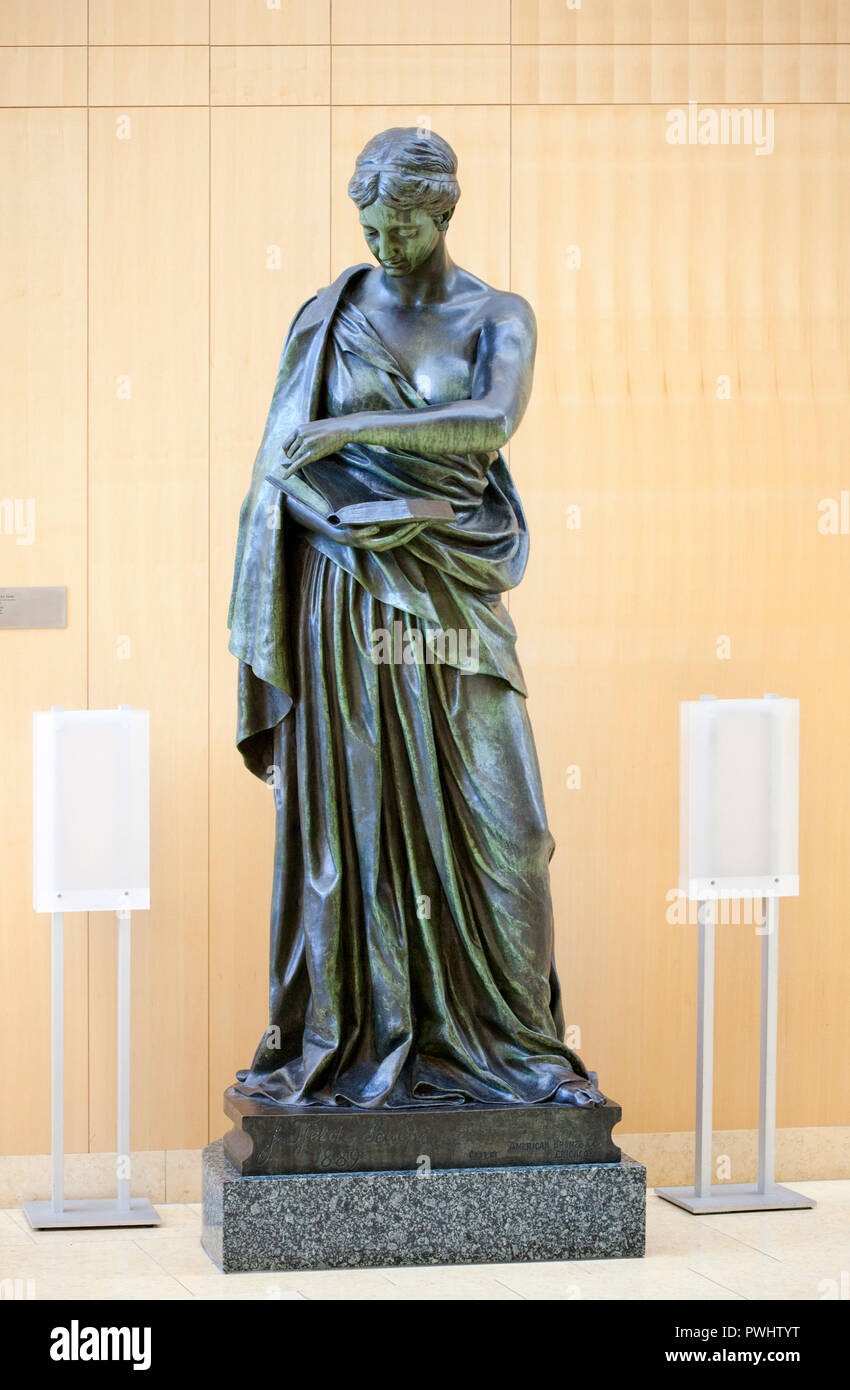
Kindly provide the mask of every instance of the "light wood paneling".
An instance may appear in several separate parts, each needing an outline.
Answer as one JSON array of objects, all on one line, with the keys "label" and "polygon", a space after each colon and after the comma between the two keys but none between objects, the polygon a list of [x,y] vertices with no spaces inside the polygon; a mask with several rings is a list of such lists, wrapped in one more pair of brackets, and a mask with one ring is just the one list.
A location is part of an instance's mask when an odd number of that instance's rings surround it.
[{"label": "light wood paneling", "polygon": [[419,103],[420,108],[432,104],[456,104],[461,93],[466,104],[491,104],[510,101],[510,50],[507,45],[479,45],[462,46],[444,45],[425,46],[405,45],[390,48],[379,46],[335,47],[332,74],[332,92],[335,106]]},{"label": "light wood paneling", "polygon": [[[541,350],[532,406],[512,449],[512,467],[528,506],[533,545],[529,574],[513,603],[558,851],[553,864],[568,1016],[581,1026],[585,1050],[615,1096],[627,1099],[629,1129],[687,1128],[693,1104],[695,933],[666,921],[667,892],[676,885],[676,702],[703,693],[757,695],[773,689],[802,699],[802,899],[783,904],[779,1123],[834,1124],[848,1110],[850,1080],[822,1066],[825,1018],[840,1018],[850,983],[850,960],[838,948],[836,887],[830,866],[843,861],[849,829],[843,788],[830,778],[828,746],[842,746],[849,718],[838,697],[850,674],[842,634],[850,617],[849,555],[818,531],[818,500],[839,495],[850,420],[836,393],[836,350],[846,378],[848,282],[835,249],[847,235],[850,205],[838,171],[846,165],[850,117],[840,109],[778,111],[776,156],[757,160],[750,148],[670,150],[650,109],[525,108],[514,112],[512,283],[537,306]],[[758,941],[751,927],[727,925],[718,931],[717,1126],[752,1126],[757,1095]],[[717,400],[716,380],[731,377],[732,400]],[[569,269],[568,246],[581,247],[582,269]],[[721,635],[731,639],[731,660],[716,659]],[[570,505],[581,507],[581,530],[568,529]],[[568,789],[568,768],[581,768],[581,790]]]},{"label": "light wood paneling", "polygon": [[[206,1135],[207,1022],[208,492],[208,112],[201,110],[92,111],[90,117],[90,703],[99,708],[125,703],[150,709],[151,735],[152,909],[134,918],[133,1141],[137,1148],[193,1147]],[[91,1143],[96,1150],[114,1148],[114,927],[107,915],[92,915],[91,986]],[[117,138],[125,113],[132,121],[130,138]]]},{"label": "light wood paneling", "polygon": [[[488,281],[526,294],[539,315],[540,343],[533,404],[509,453],[533,534],[529,576],[511,598],[556,841],[557,951],[569,1022],[632,1132],[687,1131],[693,1120],[695,929],[667,920],[677,858],[677,703],[700,693],[799,695],[802,709],[801,899],[782,904],[779,1124],[790,1127],[845,1124],[850,1083],[840,1058],[850,974],[841,867],[850,855],[850,819],[842,786],[850,719],[848,644],[850,541],[818,531],[819,504],[848,490],[850,131],[850,0],[585,0],[577,11],[556,0],[317,1],[89,0],[89,70],[83,0],[6,1],[0,25],[0,90],[11,105],[91,104],[88,191],[83,111],[0,112],[0,138],[14,196],[0,230],[4,455],[0,496],[36,501],[36,542],[20,547],[0,528],[0,581],[69,584],[68,630],[0,634],[8,828],[0,849],[0,962],[7,985],[0,1046],[10,1061],[2,1148],[33,1154],[48,1146],[48,927],[30,912],[30,711],[51,704],[149,706],[152,720],[154,910],[135,919],[134,1146],[193,1149],[224,1128],[220,1092],[250,1057],[265,1019],[273,810],[270,792],[246,773],[233,744],[235,673],[225,627],[236,527],[288,322],[301,301],[346,265],[369,258],[345,186],[362,143],[386,125],[429,123],[458,149],[463,195],[448,238],[453,258]],[[69,1148],[114,1146],[114,924],[70,918],[67,993]],[[717,1124],[738,1130],[756,1123],[758,942],[752,927],[718,929]],[[669,146],[664,108],[694,98],[704,105],[775,105],[774,154],[761,159],[751,146]],[[88,477],[86,473],[86,309],[90,323]],[[86,196],[91,275],[86,306]]]},{"label": "light wood paneling", "polygon": [[567,0],[512,0],[513,43],[619,43],[679,44],[684,43],[830,43],[850,41],[850,3],[846,0],[736,0],[732,4],[722,0],[584,0],[577,8]]},{"label": "light wood paneling", "polygon": [[39,0],[38,4],[30,0],[4,0],[0,10],[0,45],[86,45],[86,0]]},{"label": "light wood paneling", "polygon": [[785,103],[847,101],[850,96],[850,45],[621,45],[515,45],[513,50],[512,89],[514,103],[625,104],[654,103],[684,103],[692,99],[702,103]]},{"label": "light wood paneling", "polygon": [[209,40],[209,0],[88,0],[89,12],[89,27],[88,40],[91,45],[178,44],[207,44]]},{"label": "light wood paneling", "polygon": [[[269,910],[275,814],[272,791],[247,772],[234,745],[236,661],[228,652],[227,611],[232,581],[238,517],[262,435],[286,331],[295,312],[329,277],[329,152],[327,111],[219,110],[212,114],[211,478],[210,747],[210,1133],[223,1133],[222,1093],[238,1068],[249,1065],[268,1017]],[[284,178],[269,176],[268,151],[273,149]],[[309,216],[293,216],[293,206],[309,209]]]},{"label": "light wood paneling", "polygon": [[[0,235],[0,586],[61,584],[69,587],[68,626],[60,631],[0,631],[0,717],[3,775],[0,779],[0,978],[3,990],[0,1030],[4,1101],[0,1113],[0,1152],[46,1152],[50,1142],[50,919],[32,911],[32,712],[55,704],[74,709],[86,705],[86,154],[85,111],[39,111],[0,112],[0,164],[14,197],[6,197]],[[66,1142],[71,1149],[87,1149],[88,986],[86,917],[66,916]],[[17,502],[19,527],[7,510]]]},{"label": "light wood paneling", "polygon": [[244,0],[210,0],[211,26],[211,43],[216,44],[328,44],[330,35],[330,16],[331,0],[280,0],[278,8],[271,7],[261,0],[246,4]]},{"label": "light wood paneling", "polygon": [[243,46],[211,48],[211,100],[214,105],[306,105],[327,104],[330,99],[330,48],[326,45],[294,46],[290,45],[262,46]]},{"label": "light wood paneling", "polygon": [[92,106],[133,105],[163,106],[168,105],[207,105],[209,89],[209,50],[206,45],[175,46],[159,45],[124,47],[90,47],[89,52],[89,101]]},{"label": "light wood paneling", "polygon": [[510,0],[452,0],[432,0],[425,6],[418,0],[374,0],[367,6],[359,0],[332,0],[332,41],[339,45],[388,44],[493,44],[510,42]]},{"label": "light wood paneling", "polygon": [[86,106],[86,47],[0,47],[0,107]]}]

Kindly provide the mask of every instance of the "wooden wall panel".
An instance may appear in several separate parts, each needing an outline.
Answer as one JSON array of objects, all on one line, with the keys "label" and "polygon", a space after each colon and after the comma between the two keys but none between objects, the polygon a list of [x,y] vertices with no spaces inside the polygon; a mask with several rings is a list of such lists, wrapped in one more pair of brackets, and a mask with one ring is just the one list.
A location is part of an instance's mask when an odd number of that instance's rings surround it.
[{"label": "wooden wall panel", "polygon": [[86,16],[87,0],[41,0],[35,5],[32,0],[5,0],[0,9],[0,45],[77,45],[86,43]]},{"label": "wooden wall panel", "polygon": [[55,47],[12,47],[0,48],[0,107],[74,106],[86,106],[86,49],[82,47]]},{"label": "wooden wall panel", "polygon": [[850,94],[850,45],[739,44],[589,45],[513,45],[512,98],[515,103],[665,103],[678,104],[697,99],[702,104],[782,103],[847,101]]},{"label": "wooden wall panel", "polygon": [[508,45],[428,46],[402,45],[395,47],[343,46],[335,48],[332,75],[333,101],[335,105],[420,103],[449,104],[458,102],[461,93],[465,102],[476,104],[506,102],[510,100],[510,51]]},{"label": "wooden wall panel", "polygon": [[209,98],[209,50],[207,46],[193,45],[156,45],[152,46],[90,46],[89,51],[89,102],[91,106],[134,105],[162,106],[173,105],[207,105]]},{"label": "wooden wall panel", "polygon": [[210,97],[213,105],[297,106],[326,105],[330,99],[330,51],[328,46],[314,45],[244,45],[215,47],[210,50]]},{"label": "wooden wall panel", "polygon": [[[90,704],[95,707],[129,704],[151,710],[152,909],[134,918],[133,1141],[137,1149],[198,1147],[206,1136],[208,909],[208,383],[208,114],[206,110],[136,109],[90,112]],[[106,915],[92,915],[91,985],[91,1144],[97,1150],[114,1146],[114,927]],[[132,122],[130,138],[118,138],[127,114]]]},{"label": "wooden wall panel", "polygon": [[507,44],[510,39],[510,16],[511,0],[456,0],[432,0],[425,6],[418,0],[374,0],[366,7],[358,0],[332,0],[332,40],[335,45],[426,44]]},{"label": "wooden wall panel", "polygon": [[[4,1103],[0,1111],[0,1152],[47,1152],[50,1141],[50,918],[32,911],[32,711],[56,704],[75,709],[86,704],[86,112],[37,110],[0,112],[0,163],[14,196],[6,198],[0,232],[0,585],[68,585],[68,626],[63,630],[0,631],[0,717],[3,775],[0,781],[0,975],[3,992],[0,1027]],[[87,922],[84,913],[66,916],[66,1141],[71,1148],[87,1149],[88,984],[87,973]]]},{"label": "wooden wall panel", "polygon": [[89,20],[88,42],[93,45],[195,44],[207,45],[209,41],[209,16],[210,0],[88,0]]},{"label": "wooden wall panel", "polygon": [[280,0],[276,8],[259,0],[209,0],[211,20],[211,44],[325,44],[329,42],[331,0]]},{"label": "wooden wall panel", "polygon": [[[348,264],[369,258],[345,187],[358,149],[385,125],[428,123],[457,147],[463,196],[448,236],[453,257],[491,283],[526,294],[539,314],[540,346],[533,404],[509,453],[533,532],[529,577],[509,601],[517,623],[554,835],[558,954],[569,1021],[633,1132],[690,1129],[693,1117],[695,929],[667,919],[677,871],[677,701],[700,694],[797,694],[802,704],[801,899],[782,906],[779,1124],[846,1124],[850,1083],[840,1052],[850,979],[842,869],[850,850],[850,819],[841,782],[848,732],[848,540],[818,531],[819,506],[848,490],[848,296],[850,0],[585,0],[578,11],[559,0],[380,0],[366,8],[352,0],[153,0],[8,0],[0,9],[0,100],[31,109],[0,111],[0,138],[15,195],[0,230],[5,458],[0,497],[36,499],[37,542],[21,548],[0,528],[0,581],[69,584],[67,631],[1,634],[8,830],[0,849],[0,962],[7,991],[0,1044],[13,1061],[1,1149],[34,1152],[48,1147],[48,930],[29,910],[29,722],[33,707],[144,704],[152,714],[154,909],[136,917],[134,959],[134,1147],[197,1147],[222,1130],[221,1091],[251,1054],[265,1019],[273,808],[269,792],[245,771],[233,745],[236,676],[225,627],[236,527],[288,322],[300,302]],[[114,927],[107,916],[69,921],[68,1008],[69,1146],[110,1150],[114,1142]],[[718,937],[717,1125],[736,1129],[756,1122],[758,942],[751,927],[722,925]],[[774,152],[667,144],[666,106],[700,103],[775,106]]]},{"label": "wooden wall panel", "polygon": [[610,43],[695,44],[823,43],[850,42],[850,5],[847,0],[736,0],[732,4],[724,0],[586,0],[577,7],[566,0],[512,0],[512,38],[514,43]]}]

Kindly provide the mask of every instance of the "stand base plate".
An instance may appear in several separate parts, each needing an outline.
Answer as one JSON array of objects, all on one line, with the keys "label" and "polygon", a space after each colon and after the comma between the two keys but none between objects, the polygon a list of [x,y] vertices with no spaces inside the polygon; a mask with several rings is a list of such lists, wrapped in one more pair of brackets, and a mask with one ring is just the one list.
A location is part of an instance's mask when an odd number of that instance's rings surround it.
[{"label": "stand base plate", "polygon": [[50,1201],[43,1200],[23,1203],[23,1209],[33,1229],[65,1229],[99,1227],[154,1226],[161,1224],[161,1217],[146,1197],[131,1198],[131,1207],[129,1211],[120,1209],[114,1198],[100,1199],[65,1199],[62,1211],[55,1211]]},{"label": "stand base plate", "polygon": [[774,1185],[768,1192],[759,1192],[757,1183],[723,1184],[713,1187],[707,1196],[697,1196],[694,1186],[680,1186],[655,1188],[656,1195],[694,1214],[725,1213],[772,1210],[785,1210],[815,1208],[816,1204],[814,1200],[781,1185]]}]

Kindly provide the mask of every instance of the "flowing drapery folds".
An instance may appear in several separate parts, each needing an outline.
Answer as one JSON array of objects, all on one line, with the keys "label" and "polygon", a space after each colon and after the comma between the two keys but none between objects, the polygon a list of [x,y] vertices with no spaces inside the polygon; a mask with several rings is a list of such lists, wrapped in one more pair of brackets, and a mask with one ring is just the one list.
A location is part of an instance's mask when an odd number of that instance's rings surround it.
[{"label": "flowing drapery folds", "polygon": [[[529,546],[524,515],[502,454],[432,455],[356,442],[284,479],[281,446],[295,426],[311,419],[377,410],[417,409],[428,403],[345,288],[366,266],[355,266],[301,307],[287,336],[266,429],[241,515],[231,612],[231,650],[239,659],[238,745],[250,770],[274,784],[277,830],[271,929],[270,1025],[239,1088],[288,1104],[388,1106],[544,1101],[572,1085],[580,1102],[599,1098],[579,1057],[566,1046],[554,958],[548,864],[553,849],[512,625],[500,595],[521,580]],[[379,498],[449,501],[454,517],[416,523],[392,549],[339,542],[290,523],[281,489],[327,516],[342,502]]]}]

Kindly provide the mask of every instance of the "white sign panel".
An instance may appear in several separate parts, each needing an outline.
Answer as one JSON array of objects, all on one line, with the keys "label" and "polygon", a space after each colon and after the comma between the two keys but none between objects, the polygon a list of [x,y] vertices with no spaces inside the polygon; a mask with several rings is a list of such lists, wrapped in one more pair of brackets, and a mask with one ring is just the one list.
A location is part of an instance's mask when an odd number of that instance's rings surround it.
[{"label": "white sign panel", "polygon": [[65,912],[95,910],[149,909],[149,712],[122,708],[116,710],[36,712],[33,717],[34,905],[37,912]]},{"label": "white sign panel", "polygon": [[769,696],[762,699],[705,699],[681,703],[680,800],[680,893],[692,899],[795,896],[799,893],[798,850],[799,701]]}]

